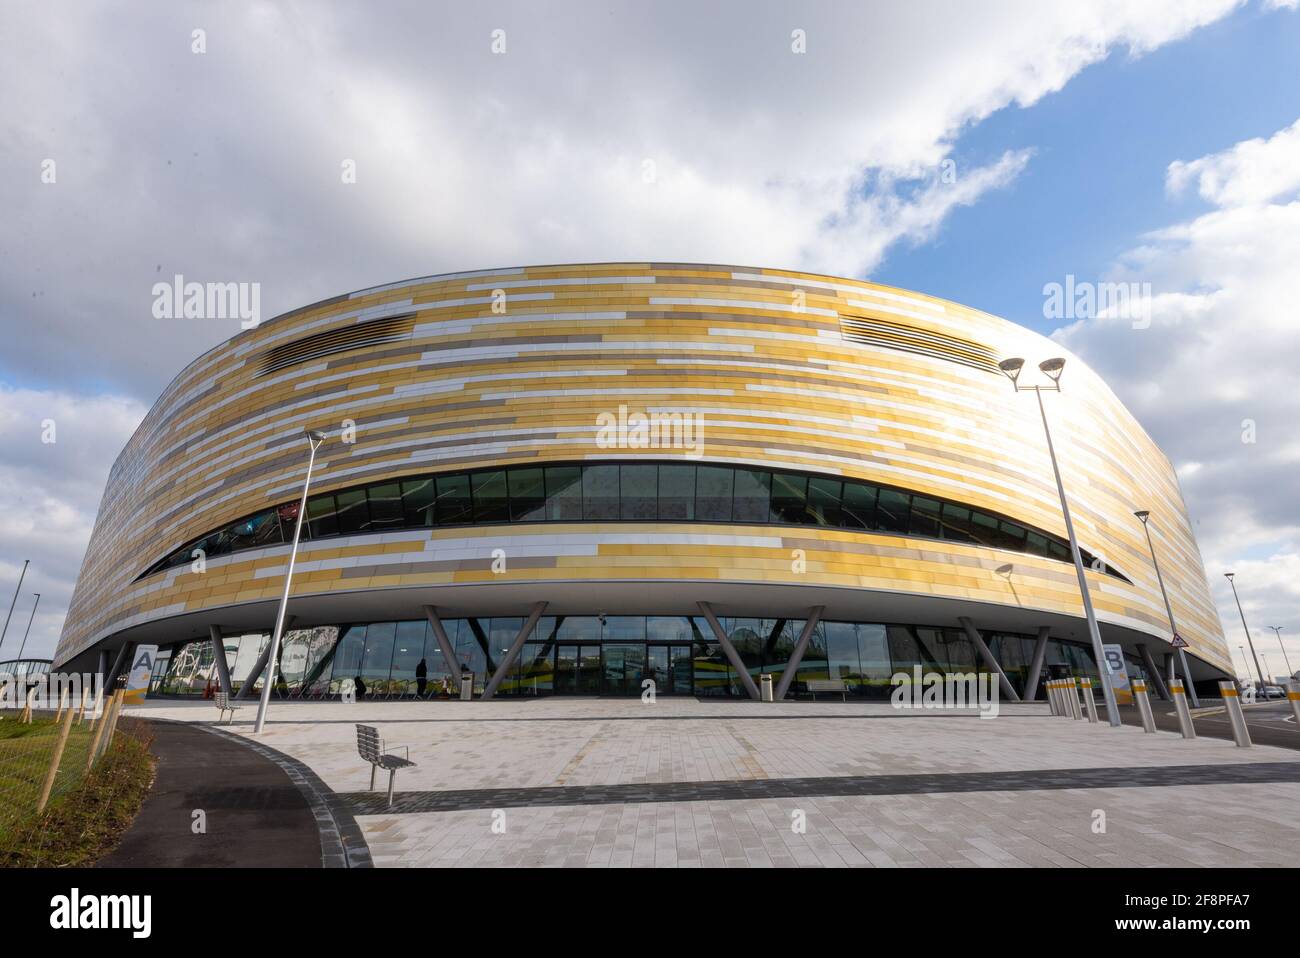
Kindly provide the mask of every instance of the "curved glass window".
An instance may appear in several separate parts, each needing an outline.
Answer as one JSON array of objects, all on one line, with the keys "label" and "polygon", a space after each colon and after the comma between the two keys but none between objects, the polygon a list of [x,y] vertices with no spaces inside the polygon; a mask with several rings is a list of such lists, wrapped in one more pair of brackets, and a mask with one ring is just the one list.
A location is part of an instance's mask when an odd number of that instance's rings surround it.
[{"label": "curved glass window", "polygon": [[[646,678],[654,680],[657,694],[746,699],[742,678],[706,620],[693,615],[543,615],[497,689],[500,696],[577,695],[641,695]],[[484,616],[442,620],[456,660],[447,663],[426,619],[318,626],[286,633],[275,692],[281,696],[315,698],[338,696],[347,688],[368,699],[455,697],[463,669],[472,672],[476,694],[496,671],[524,619],[518,616]],[[816,625],[791,681],[791,698],[811,697],[810,680],[841,680],[847,695],[862,699],[887,700],[899,674],[910,680],[918,666],[923,673],[964,674],[987,672],[982,656],[962,629],[940,626],[824,620]],[[776,683],[782,679],[806,622],[800,618],[722,617],[717,620],[753,681],[768,673]],[[185,640],[161,652],[152,694],[198,695],[215,689],[219,681],[210,638]],[[989,647],[1017,693],[1023,695],[1036,645],[1035,636],[986,632]],[[1099,678],[1087,645],[1052,637],[1047,645],[1042,679],[1060,672]],[[266,632],[226,637],[224,644],[234,689],[249,681],[247,663],[271,637]],[[1130,675],[1145,676],[1141,664],[1128,655]]]},{"label": "curved glass window", "polygon": [[[1072,562],[1067,541],[1003,516],[958,503],[861,481],[794,471],[642,460],[633,462],[532,465],[390,479],[309,497],[303,535],[307,539],[419,528],[491,524],[588,521],[611,522],[697,522],[818,526],[960,542]],[[192,562],[198,549],[208,558],[292,540],[297,504],[291,503],[255,514],[193,541],[152,566],[142,577]],[[1088,552],[1081,550],[1085,564],[1128,582],[1118,570],[1098,564]]]}]

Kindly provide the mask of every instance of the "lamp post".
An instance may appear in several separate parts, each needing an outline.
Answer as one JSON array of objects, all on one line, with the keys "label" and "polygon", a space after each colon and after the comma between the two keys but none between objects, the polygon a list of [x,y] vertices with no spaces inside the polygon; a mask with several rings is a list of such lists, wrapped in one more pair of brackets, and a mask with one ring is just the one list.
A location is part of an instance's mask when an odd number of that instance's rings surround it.
[{"label": "lamp post", "polygon": [[[1170,642],[1176,646],[1176,653],[1180,661],[1183,673],[1186,679],[1187,690],[1193,707],[1200,707],[1188,665],[1184,648],[1177,644],[1179,640],[1173,610],[1163,580],[1149,527],[1150,510],[1140,510],[1133,513],[1142,522],[1157,578],[1166,609],[1172,637]],[[1169,671],[1169,681],[1175,678],[1174,661],[1171,657]]]},{"label": "lamp post", "polygon": [[1238,648],[1242,655],[1245,666],[1245,671],[1248,677],[1249,673],[1250,659],[1246,654],[1244,646],[1239,644]]},{"label": "lamp post", "polygon": [[24,560],[23,565],[13,599],[3,628],[0,632],[0,646],[2,646],[7,630],[8,625],[14,609],[21,587],[23,579],[30,560]]},{"label": "lamp post", "polygon": [[1228,572],[1224,574],[1230,583],[1245,633],[1255,667],[1261,686],[1264,684],[1263,673],[1253,645],[1253,641],[1249,632],[1237,592],[1234,579],[1235,573]]},{"label": "lamp post", "polygon": [[1067,499],[1055,453],[1042,395],[1043,389],[1060,392],[1059,380],[1065,363],[1064,358],[1052,358],[1039,363],[1039,369],[1052,380],[1053,386],[1023,386],[1017,382],[1025,361],[1020,358],[1009,358],[999,363],[999,368],[1010,379],[1015,391],[1034,391],[1037,397],[1071,551],[1088,626],[1094,656],[1099,672],[1108,721],[1112,727],[1120,727],[1121,721],[1113,689],[1104,672],[1107,668],[1099,629],[1091,600],[1081,555],[1076,538]]},{"label": "lamp post", "polygon": [[1289,658],[1286,653],[1284,645],[1281,639],[1280,632],[1283,627],[1273,626],[1268,627],[1273,630],[1279,642],[1279,646],[1284,658],[1288,676],[1295,676],[1292,670],[1289,662]]},{"label": "lamp post", "polygon": [[29,622],[24,634],[18,655],[18,660],[22,660],[22,656],[34,617],[36,611],[39,604],[40,594],[35,592],[35,600],[31,614],[29,618]]},{"label": "lamp post", "polygon": [[[294,534],[284,585],[266,666],[266,675],[255,723],[254,734],[260,734],[263,729],[278,665],[278,654],[296,557],[316,452],[325,439],[324,433],[306,428],[304,432],[309,442],[310,452],[306,476],[299,505]],[[218,650],[218,654],[224,654],[224,650]]]}]

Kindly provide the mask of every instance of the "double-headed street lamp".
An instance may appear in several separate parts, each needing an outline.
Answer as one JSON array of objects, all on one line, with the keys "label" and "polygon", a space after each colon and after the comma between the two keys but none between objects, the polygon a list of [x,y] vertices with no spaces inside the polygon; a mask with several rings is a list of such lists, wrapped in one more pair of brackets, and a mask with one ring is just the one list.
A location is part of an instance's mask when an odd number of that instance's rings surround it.
[{"label": "double-headed street lamp", "polygon": [[[1171,634],[1171,641],[1180,660],[1183,674],[1187,681],[1187,690],[1193,707],[1200,707],[1186,657],[1185,650],[1181,644],[1181,639],[1177,631],[1173,610],[1162,577],[1149,527],[1150,510],[1140,510],[1133,513],[1143,524],[1158,582],[1166,608]],[[1176,678],[1173,659],[1171,656],[1169,666],[1169,678],[1171,682]]]},{"label": "double-headed street lamp", "polygon": [[[268,656],[263,687],[255,724],[254,733],[259,735],[263,729],[273,686],[275,682],[279,650],[294,566],[305,512],[309,486],[316,453],[326,436],[318,430],[305,429],[304,433],[309,442],[310,452],[306,475],[300,501],[284,586]],[[218,650],[218,654],[224,654],[223,650]]]},{"label": "double-headed street lamp", "polygon": [[1093,650],[1094,658],[1098,668],[1108,720],[1112,727],[1120,726],[1121,720],[1113,690],[1106,674],[1107,668],[1100,634],[1090,596],[1081,555],[1075,535],[1068,503],[1055,453],[1042,396],[1044,390],[1060,392],[1059,380],[1065,363],[1063,358],[1048,359],[1039,364],[1039,369],[1052,380],[1053,386],[1023,386],[1017,382],[1025,361],[1020,358],[1009,358],[999,363],[999,368],[1011,381],[1015,391],[1034,391],[1037,396],[1048,449],[1054,473],[1072,556],[1076,571]]},{"label": "double-headed street lamp", "polygon": [[1234,579],[1235,573],[1228,571],[1225,575],[1229,582],[1236,602],[1243,627],[1261,687],[1265,684],[1263,672],[1256,654],[1239,598],[1235,585]]},{"label": "double-headed street lamp", "polygon": [[1279,642],[1279,646],[1284,658],[1288,676],[1293,678],[1294,674],[1291,668],[1280,634],[1282,627],[1274,626],[1268,626],[1273,630]]}]

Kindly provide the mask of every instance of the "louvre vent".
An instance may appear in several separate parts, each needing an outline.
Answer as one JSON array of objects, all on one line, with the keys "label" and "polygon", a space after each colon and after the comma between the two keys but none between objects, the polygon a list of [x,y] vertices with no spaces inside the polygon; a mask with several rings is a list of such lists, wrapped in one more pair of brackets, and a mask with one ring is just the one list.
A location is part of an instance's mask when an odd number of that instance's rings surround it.
[{"label": "louvre vent", "polygon": [[914,353],[964,365],[989,372],[998,372],[996,355],[992,349],[971,341],[941,333],[869,317],[840,315],[841,338],[851,342]]},{"label": "louvre vent", "polygon": [[320,333],[271,348],[262,357],[259,376],[275,372],[296,364],[365,347],[394,342],[409,336],[413,328],[414,313],[374,320]]}]

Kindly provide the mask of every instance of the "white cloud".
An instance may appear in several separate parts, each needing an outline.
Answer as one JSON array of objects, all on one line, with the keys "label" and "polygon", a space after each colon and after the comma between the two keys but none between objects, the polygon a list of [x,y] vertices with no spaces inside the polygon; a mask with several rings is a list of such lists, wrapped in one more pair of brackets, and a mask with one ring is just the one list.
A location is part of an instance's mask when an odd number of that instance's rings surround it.
[{"label": "white cloud", "polygon": [[[658,259],[783,266],[861,275],[874,270],[893,244],[932,237],[952,211],[1012,182],[1029,156],[1024,143],[999,158],[960,161],[951,185],[936,175],[963,130],[1007,105],[1031,105],[1116,49],[1139,55],[1224,15],[1238,0],[1099,0],[1089,3],[981,2],[790,7],[782,3],[616,5],[597,14],[587,5],[385,3],[382,14],[356,4],[166,4],[144,18],[124,18],[113,3],[88,4],[72,19],[39,2],[0,5],[0,83],[7,117],[0,162],[17,173],[0,179],[0,208],[21,228],[8,240],[0,283],[0,315],[22,319],[29,335],[21,370],[55,383],[73,382],[89,360],[111,387],[150,399],[187,360],[236,331],[234,324],[152,320],[149,291],[156,275],[261,283],[266,315],[352,289],[442,270],[537,262]],[[507,54],[492,55],[488,37],[495,27],[507,31]],[[207,30],[207,53],[190,52],[195,23]],[[57,184],[39,182],[44,158],[57,161]],[[342,160],[356,160],[357,184],[341,183]],[[790,52],[794,28],[807,31],[807,53]],[[655,182],[643,182],[646,159],[655,164]]]},{"label": "white cloud", "polygon": [[1174,461],[1188,502],[1231,648],[1246,640],[1222,571],[1234,571],[1258,648],[1262,639],[1277,646],[1265,625],[1286,626],[1292,635],[1285,644],[1294,666],[1300,661],[1300,438],[1294,425],[1299,419],[1300,319],[1294,309],[1300,242],[1300,178],[1286,175],[1285,164],[1300,162],[1300,122],[1266,139],[1251,139],[1218,153],[1169,167],[1169,182],[1176,192],[1191,182],[1219,208],[1152,233],[1114,265],[1117,278],[1151,282],[1156,293],[1148,330],[1117,319],[1084,320],[1056,332],[1057,339],[1089,361],[1111,384]]},{"label": "white cloud", "polygon": [[1295,124],[1278,132],[1269,139],[1257,138],[1241,142],[1229,149],[1189,162],[1175,161],[1168,167],[1166,183],[1169,192],[1175,195],[1184,191],[1189,184],[1195,181],[1200,197],[1220,207],[1262,203],[1296,192],[1300,187],[1300,119]]},{"label": "white cloud", "polygon": [[36,592],[42,595],[24,654],[48,657],[54,650],[83,554],[91,532],[110,465],[144,415],[147,407],[135,400],[112,396],[81,396],[55,391],[0,388],[0,513],[0,617],[9,611],[24,559],[31,559],[0,654],[0,660],[16,656],[20,648]]}]

